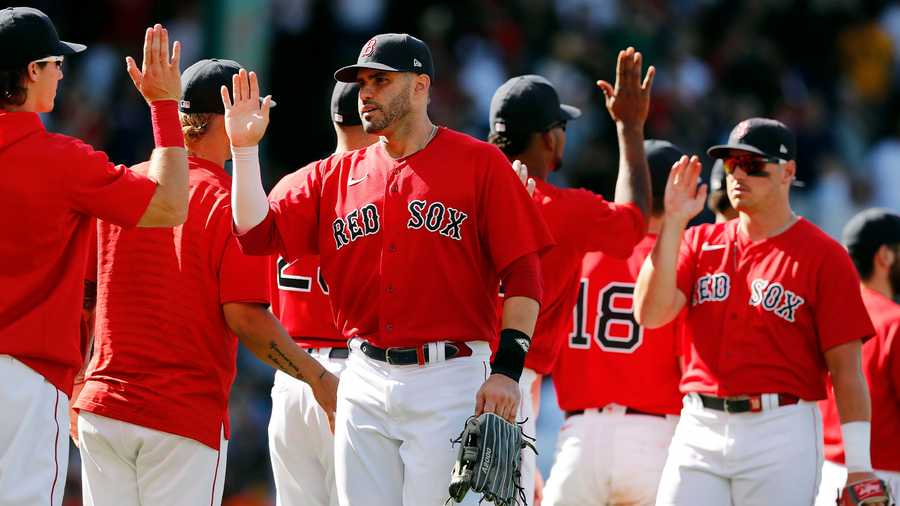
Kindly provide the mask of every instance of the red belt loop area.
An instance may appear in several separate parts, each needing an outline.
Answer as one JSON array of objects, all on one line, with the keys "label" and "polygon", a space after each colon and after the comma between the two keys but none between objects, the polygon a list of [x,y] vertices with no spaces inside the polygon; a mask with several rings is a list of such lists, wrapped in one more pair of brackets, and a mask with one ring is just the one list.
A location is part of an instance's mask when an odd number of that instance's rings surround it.
[{"label": "red belt loop area", "polygon": [[418,345],[416,348],[416,353],[417,363],[420,367],[424,367],[426,362],[425,353],[425,347],[428,345],[426,344],[422,345]]}]

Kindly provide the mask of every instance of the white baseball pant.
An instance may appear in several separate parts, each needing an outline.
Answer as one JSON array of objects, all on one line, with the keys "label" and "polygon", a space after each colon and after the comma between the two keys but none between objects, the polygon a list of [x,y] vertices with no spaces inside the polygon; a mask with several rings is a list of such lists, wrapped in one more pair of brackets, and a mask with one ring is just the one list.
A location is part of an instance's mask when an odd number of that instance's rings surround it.
[{"label": "white baseball pant", "polygon": [[[846,483],[848,473],[844,465],[827,460],[825,460],[822,467],[822,476],[821,483],[816,499],[815,506],[835,506],[839,492],[843,489]],[[890,491],[892,498],[896,501],[900,492],[900,472],[884,471],[875,469],[875,474],[885,482]]]},{"label": "white baseball pant", "polygon": [[[334,470],[334,437],[330,429],[327,416],[317,402],[310,387],[304,382],[278,371],[275,375],[271,396],[273,405],[268,431],[269,446],[275,484],[277,506],[338,506]],[[310,354],[315,358],[329,371],[340,376],[345,366],[346,359],[328,359],[331,348],[310,349]]]},{"label": "white baseball pant", "polygon": [[45,380],[43,376],[9,355],[0,355],[0,404],[4,410],[4,416],[0,417],[0,506],[61,506],[64,494],[69,449],[68,434],[68,419],[69,397]]},{"label": "white baseball pant", "polygon": [[626,414],[624,406],[612,404],[600,409],[585,410],[585,414],[569,417],[560,430],[554,463],[544,489],[543,506],[605,506],[609,505],[652,506],[655,502],[658,486],[678,417],[674,416],[658,417],[635,414]]},{"label": "white baseball pant", "polygon": [[82,410],[78,418],[79,445],[82,463],[82,493],[84,506],[174,506],[221,505],[227,457],[227,441],[222,433],[219,450],[215,450],[192,439],[101,416]]},{"label": "white baseball pant", "polygon": [[[462,433],[467,418],[474,414],[476,393],[488,376],[490,350],[487,342],[468,342],[473,356],[434,361],[424,365],[392,365],[369,358],[359,351],[359,339],[351,340],[351,353],[339,385],[335,440],[335,471],[340,506],[443,506],[449,496],[448,489],[452,469],[458,450],[450,442]],[[478,504],[479,496],[470,492],[462,504],[473,506]],[[437,357],[442,347],[430,342],[429,357]]]},{"label": "white baseball pant", "polygon": [[[532,388],[538,377],[537,373],[531,369],[524,367],[519,383],[521,398],[520,406],[517,416],[517,421],[526,420],[522,426],[524,434],[535,439],[533,443],[537,446],[536,440],[537,435],[535,410],[533,405]],[[529,504],[533,501],[535,486],[536,453],[529,449],[523,449],[521,456],[521,476],[520,483]]]},{"label": "white baseball pant", "polygon": [[772,394],[763,395],[763,411],[755,413],[728,413],[704,408],[696,394],[687,394],[669,451],[657,497],[657,506],[683,506],[700,504],[745,506],[798,505],[813,504],[819,485],[823,457],[822,420],[815,402],[802,401],[798,404],[778,407]]}]

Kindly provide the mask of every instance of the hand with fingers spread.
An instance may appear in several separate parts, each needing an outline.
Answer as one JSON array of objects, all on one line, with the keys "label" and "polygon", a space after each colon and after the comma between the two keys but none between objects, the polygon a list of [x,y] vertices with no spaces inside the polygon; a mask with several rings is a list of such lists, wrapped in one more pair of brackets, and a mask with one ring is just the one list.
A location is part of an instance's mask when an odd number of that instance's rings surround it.
[{"label": "hand with fingers spread", "polygon": [[644,123],[648,115],[652,83],[655,75],[655,67],[650,66],[642,82],[642,55],[630,46],[625,50],[619,52],[617,61],[615,86],[603,80],[597,81],[597,85],[604,93],[606,106],[613,120],[626,126],[634,126],[643,128]]},{"label": "hand with fingers spread", "polygon": [[483,384],[476,395],[476,404],[475,417],[485,413],[494,413],[510,422],[515,424],[515,418],[518,411],[521,394],[517,382],[503,374],[492,374]]},{"label": "hand with fingers spread", "polygon": [[533,196],[535,190],[536,184],[533,178],[528,177],[528,170],[526,165],[519,160],[515,160],[512,165],[514,171],[530,196]]},{"label": "hand with fingers spread", "polygon": [[272,99],[269,94],[260,104],[260,96],[258,79],[256,73],[241,69],[239,74],[234,75],[232,85],[233,102],[226,86],[222,86],[221,93],[225,111],[225,123],[226,131],[233,147],[248,147],[257,145],[265,134],[269,120],[269,115]]},{"label": "hand with fingers spread", "polygon": [[126,57],[126,69],[135,86],[148,103],[159,100],[179,100],[181,96],[180,70],[179,69],[181,46],[178,40],[174,42],[170,59],[168,31],[159,24],[146,30],[143,51],[143,60],[140,70],[131,56]]},{"label": "hand with fingers spread", "polygon": [[667,181],[664,198],[665,214],[665,219],[685,225],[705,207],[708,187],[704,184],[698,187],[697,182],[702,167],[699,159],[696,155],[689,158],[685,155],[673,165]]}]

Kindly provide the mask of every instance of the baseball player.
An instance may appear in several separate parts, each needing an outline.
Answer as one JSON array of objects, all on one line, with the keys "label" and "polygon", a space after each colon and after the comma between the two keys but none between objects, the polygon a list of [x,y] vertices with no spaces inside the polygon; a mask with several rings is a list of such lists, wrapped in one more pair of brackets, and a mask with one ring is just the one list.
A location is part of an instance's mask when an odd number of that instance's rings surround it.
[{"label": "baseball player", "polygon": [[[421,40],[406,34],[380,34],[365,43],[355,64],[336,71],[337,81],[359,83],[359,109],[365,131],[382,139],[366,149],[336,155],[299,170],[285,195],[267,201],[261,185],[255,147],[264,131],[265,121],[248,121],[248,128],[231,138],[235,154],[234,221],[243,250],[252,254],[280,254],[289,260],[318,253],[339,329],[350,342],[350,355],[340,383],[335,440],[335,471],[340,505],[439,506],[446,500],[455,451],[450,443],[471,415],[489,411],[509,420],[515,417],[520,397],[517,385],[541,300],[539,254],[552,244],[544,223],[502,153],[495,147],[430,122],[426,109],[434,72],[430,50]],[[496,297],[500,278],[507,290],[497,355],[490,363],[490,342],[497,334]],[[478,499],[471,494],[466,502],[474,504]]]},{"label": "baseball player", "polygon": [[[621,156],[615,203],[611,203],[586,190],[558,188],[545,181],[547,176],[562,165],[566,122],[578,118],[581,111],[569,105],[561,105],[553,84],[539,75],[516,76],[499,87],[492,98],[490,114],[491,133],[488,141],[501,148],[510,161],[519,160],[536,183],[533,198],[558,245],[540,259],[544,288],[544,298],[520,384],[523,399],[518,419],[525,421],[524,432],[531,435],[536,433],[533,391],[540,376],[550,372],[565,338],[578,291],[581,260],[586,252],[600,250],[625,259],[646,232],[645,216],[649,206],[650,185],[643,145],[643,126],[647,115],[654,68],[650,67],[642,84],[641,55],[632,48],[619,52],[616,87],[601,81],[611,116],[616,120]],[[522,484],[529,501],[535,494],[535,454],[527,451],[523,455]]]},{"label": "baseball player", "polygon": [[[95,349],[75,408],[79,410],[78,431],[82,461],[83,499],[87,506],[119,506],[156,504],[175,505],[221,504],[229,434],[228,395],[235,373],[237,336],[259,359],[310,385],[315,396],[330,412],[334,410],[337,379],[297,346],[268,310],[267,259],[243,256],[231,232],[230,179],[223,167],[230,152],[220,88],[241,76],[243,85],[254,78],[233,61],[212,59],[196,62],[182,75],[181,121],[189,157],[190,191],[188,221],[173,229],[131,230],[103,221],[99,222],[98,279]],[[272,99],[267,96],[262,106],[267,115]]]},{"label": "baseball player", "polygon": [[[282,372],[276,372],[272,392],[273,407],[268,430],[269,446],[276,489],[276,503],[281,506],[338,506],[334,473],[334,439],[326,414],[317,402],[309,386]],[[332,373],[339,376],[349,354],[347,343],[335,326],[328,294],[328,286],[321,274],[318,256],[307,256],[289,263],[279,256],[272,256],[269,269],[272,310],[298,345],[304,348]],[[358,85],[338,82],[334,88],[331,103],[331,116],[337,138],[336,154],[364,148],[377,141],[377,136],[364,132],[357,108]],[[271,192],[272,199],[291,190],[291,178],[285,178]]]},{"label": "baseball player", "polygon": [[597,251],[585,255],[582,266],[579,296],[574,312],[574,324],[560,353],[552,373],[560,407],[565,413],[566,421],[560,431],[554,465],[544,490],[543,506],[626,504],[652,506],[681,403],[678,388],[680,377],[681,327],[677,321],[657,329],[644,329],[635,322],[631,301],[636,277],[644,258],[649,254],[661,226],[665,184],[671,167],[684,153],[667,141],[649,140],[644,143],[650,170],[652,197],[649,232],[626,261]]},{"label": "baseball player", "polygon": [[0,186],[0,223],[10,238],[0,245],[0,368],[0,404],[8,415],[0,419],[0,505],[61,504],[65,484],[68,452],[66,429],[74,376],[83,362],[79,344],[83,285],[90,232],[95,216],[126,227],[173,226],[183,221],[186,213],[187,165],[177,114],[177,100],[180,95],[177,41],[170,59],[167,32],[158,24],[145,33],[143,66],[139,69],[129,56],[126,67],[136,86],[150,106],[156,144],[147,173],[142,174],[111,164],[104,153],[98,152],[76,139],[46,132],[38,114],[52,111],[64,57],[85,50],[83,45],[60,41],[54,25],[44,13],[32,8],[12,7],[0,10],[0,165],[4,173]]},{"label": "baseball player", "polygon": [[709,192],[709,196],[707,202],[707,208],[715,214],[715,223],[721,223],[738,217],[738,212],[734,209],[729,200],[726,189],[726,174],[724,170],[722,159],[716,159],[710,173]]},{"label": "baseball player", "polygon": [[[843,232],[843,241],[862,280],[861,287],[862,299],[875,327],[876,336],[864,344],[862,350],[862,367],[867,379],[871,397],[872,414],[871,423],[871,463],[876,475],[888,484],[894,498],[900,496],[900,452],[898,446],[900,434],[900,306],[893,300],[900,292],[900,214],[884,209],[870,209],[860,213],[848,222]],[[846,456],[842,442],[840,420],[833,392],[829,387],[829,398],[819,403],[823,414],[825,454],[817,505],[834,505],[837,493],[847,480]]]},{"label": "baseball player", "polygon": [[859,368],[861,341],[874,333],[858,291],[858,279],[845,250],[808,221],[792,213],[788,192],[797,171],[795,135],[779,121],[757,117],[740,122],[731,132],[728,144],[709,148],[710,157],[723,159],[728,197],[739,214],[739,219],[685,229],[688,221],[700,212],[706,200],[706,186],[695,185],[701,168],[698,157],[683,157],[673,169],[666,189],[665,214],[658,238],[639,275],[634,296],[637,323],[651,329],[670,323],[684,307],[691,346],[685,351],[687,364],[681,383],[685,403],[669,450],[657,497],[657,505],[718,504],[812,504],[817,491],[822,458],[821,420],[815,401],[825,397],[825,372],[833,377],[846,440],[853,453],[851,482],[873,476],[868,461],[868,424],[869,410],[867,389]]}]

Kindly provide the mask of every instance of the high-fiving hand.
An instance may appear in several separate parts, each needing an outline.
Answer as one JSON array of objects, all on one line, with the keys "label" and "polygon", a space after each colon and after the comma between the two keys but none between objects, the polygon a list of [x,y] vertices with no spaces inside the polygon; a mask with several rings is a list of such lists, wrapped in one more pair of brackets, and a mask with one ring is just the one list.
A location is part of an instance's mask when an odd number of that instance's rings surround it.
[{"label": "high-fiving hand", "polygon": [[132,57],[126,57],[126,69],[135,86],[148,103],[158,100],[179,100],[181,96],[180,72],[179,68],[181,47],[178,41],[174,42],[171,59],[169,55],[169,42],[167,30],[157,23],[156,26],[146,29],[143,50],[143,60],[140,70]]},{"label": "high-fiving hand", "polygon": [[226,132],[233,147],[248,147],[257,145],[265,134],[269,121],[269,114],[272,101],[271,95],[267,96],[260,104],[260,97],[258,79],[255,73],[241,69],[239,73],[234,75],[232,85],[233,103],[226,86],[221,86],[221,94],[225,112],[225,122]]},{"label": "high-fiving hand", "polygon": [[642,55],[632,47],[628,47],[627,49],[619,52],[617,62],[615,86],[603,80],[597,81],[597,85],[604,93],[606,106],[613,120],[628,126],[643,127],[649,112],[650,94],[656,67],[650,66],[642,83]]},{"label": "high-fiving hand", "polygon": [[699,159],[696,155],[689,158],[684,156],[673,165],[668,178],[664,195],[665,219],[678,223],[686,224],[704,208],[707,195],[707,185],[703,184],[698,187],[697,182],[702,167]]}]

